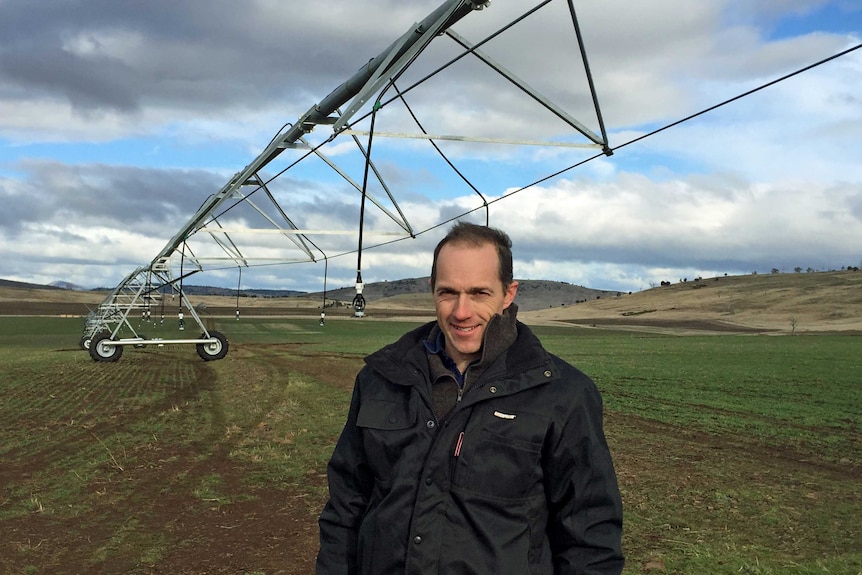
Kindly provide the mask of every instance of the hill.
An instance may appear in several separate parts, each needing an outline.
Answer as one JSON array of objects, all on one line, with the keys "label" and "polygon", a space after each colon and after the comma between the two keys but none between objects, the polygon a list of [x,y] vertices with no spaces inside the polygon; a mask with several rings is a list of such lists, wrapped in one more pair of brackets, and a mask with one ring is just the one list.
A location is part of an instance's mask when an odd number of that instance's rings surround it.
[{"label": "hill", "polygon": [[599,299],[576,305],[524,313],[522,319],[527,322],[559,322],[599,327],[620,327],[632,329],[660,331],[676,330],[792,333],[827,331],[840,331],[848,333],[862,333],[862,271],[835,271],[831,272],[797,273],[719,277],[658,287],[627,295]]},{"label": "hill", "polygon": [[28,289],[49,290],[55,290],[66,289],[56,285],[46,285],[0,279],[0,288]]},{"label": "hill", "polygon": [[[522,311],[545,309],[552,306],[571,305],[575,303],[617,294],[618,293],[588,288],[563,282],[543,280],[519,280],[517,300],[519,307]],[[381,302],[392,303],[402,303],[409,302],[427,307],[431,306],[429,277],[424,277],[366,284],[362,294],[369,304]],[[326,298],[345,302],[351,302],[355,295],[355,288],[351,286],[327,291]],[[324,296],[322,291],[305,296],[320,299]],[[422,298],[404,297],[421,294]]]}]

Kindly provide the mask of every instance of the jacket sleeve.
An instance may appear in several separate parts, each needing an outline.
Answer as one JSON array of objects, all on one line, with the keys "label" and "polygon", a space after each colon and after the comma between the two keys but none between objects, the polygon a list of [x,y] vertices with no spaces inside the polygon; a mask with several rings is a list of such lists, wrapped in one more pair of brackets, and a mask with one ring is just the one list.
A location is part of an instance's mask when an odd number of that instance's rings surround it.
[{"label": "jacket sleeve", "polygon": [[549,514],[548,535],[554,562],[554,575],[620,575],[624,562],[621,546],[622,526],[622,502],[611,457],[604,434],[602,421],[603,409],[601,397],[595,385],[589,378],[573,368],[566,366],[567,383],[574,387],[574,397],[560,404],[544,463]]},{"label": "jacket sleeve", "polygon": [[373,485],[373,478],[365,461],[361,433],[356,424],[360,401],[360,374],[356,381],[346,423],[328,465],[327,472],[330,497],[319,518],[320,546],[316,564],[316,575],[354,575],[357,571],[357,548],[358,532]]}]

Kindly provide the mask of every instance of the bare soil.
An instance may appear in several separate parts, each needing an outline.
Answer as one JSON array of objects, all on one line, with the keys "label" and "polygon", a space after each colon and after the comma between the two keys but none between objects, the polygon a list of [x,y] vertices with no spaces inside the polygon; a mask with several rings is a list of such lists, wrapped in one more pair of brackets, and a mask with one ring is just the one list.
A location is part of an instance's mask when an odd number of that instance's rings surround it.
[{"label": "bare soil", "polygon": [[[48,512],[35,512],[27,517],[0,521],[0,572],[52,574],[105,573],[193,575],[228,574],[305,575],[313,573],[318,544],[317,516],[325,500],[308,495],[308,490],[291,490],[277,487],[250,489],[247,480],[249,470],[229,455],[231,442],[211,437],[214,449],[191,450],[156,440],[148,451],[135,454],[135,464],[118,469],[107,463],[90,488],[97,502],[86,514],[88,522]],[[362,363],[360,355],[322,356],[307,353],[299,344],[248,344],[232,348],[229,360],[242,362],[250,357],[280,373],[303,373],[328,386],[349,387]],[[112,564],[92,563],[100,548],[110,546],[118,524],[136,522],[134,530],[172,542],[169,552],[151,563],[139,557],[140,549],[111,549]],[[76,449],[74,445],[46,446],[45,454],[24,460],[8,452],[0,469],[0,486],[13,486],[21,479],[56,465],[57,450]],[[210,364],[191,361],[195,371],[192,384],[152,410],[159,414],[172,404],[207,393],[217,383]],[[223,480],[218,491],[226,498],[241,495],[243,499],[222,503],[221,498],[203,503],[188,486],[213,473]],[[154,373],[158,373],[160,360],[167,365],[174,361],[162,353],[143,360],[142,353],[123,359],[126,369],[139,358]],[[119,424],[115,414],[101,412],[105,405],[92,405],[93,416],[108,428]],[[305,476],[305,484],[325,485],[324,469],[313,469]],[[9,501],[5,489],[0,491],[0,508]],[[179,477],[185,478],[185,487],[171,489]],[[77,348],[57,351],[80,354]],[[287,356],[284,351],[294,345],[296,349]],[[98,426],[89,431],[102,436]],[[129,493],[117,500],[119,491]],[[80,375],[88,373],[89,363]],[[134,499],[135,510],[128,509]]]}]

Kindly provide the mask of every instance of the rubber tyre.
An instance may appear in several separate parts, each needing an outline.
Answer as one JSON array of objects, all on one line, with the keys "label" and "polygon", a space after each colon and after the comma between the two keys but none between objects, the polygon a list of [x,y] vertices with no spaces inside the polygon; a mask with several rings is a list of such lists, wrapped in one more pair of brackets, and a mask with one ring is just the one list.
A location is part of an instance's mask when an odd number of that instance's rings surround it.
[{"label": "rubber tyre", "polygon": [[115,362],[119,360],[123,352],[123,346],[108,346],[103,344],[107,341],[111,341],[111,333],[99,333],[92,338],[88,351],[93,360],[99,362]]},{"label": "rubber tyre", "polygon": [[86,336],[82,336],[79,342],[79,345],[82,350],[87,351],[89,350],[91,342],[91,338],[90,338]]},{"label": "rubber tyre", "polygon": [[[210,331],[209,334],[215,341],[208,343],[200,343],[196,345],[198,355],[205,361],[219,360],[225,357],[228,351],[228,340],[222,333],[215,331]],[[201,334],[200,338],[205,338],[206,334]]]}]

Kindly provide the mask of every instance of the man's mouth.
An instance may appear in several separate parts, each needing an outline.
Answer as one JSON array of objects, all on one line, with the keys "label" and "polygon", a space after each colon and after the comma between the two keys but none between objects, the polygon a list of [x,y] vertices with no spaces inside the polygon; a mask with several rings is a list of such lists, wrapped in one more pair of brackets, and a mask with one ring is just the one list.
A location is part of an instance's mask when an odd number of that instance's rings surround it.
[{"label": "man's mouth", "polygon": [[460,333],[469,333],[479,328],[477,326],[463,327],[457,326],[452,326],[454,330]]}]

